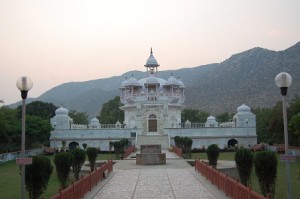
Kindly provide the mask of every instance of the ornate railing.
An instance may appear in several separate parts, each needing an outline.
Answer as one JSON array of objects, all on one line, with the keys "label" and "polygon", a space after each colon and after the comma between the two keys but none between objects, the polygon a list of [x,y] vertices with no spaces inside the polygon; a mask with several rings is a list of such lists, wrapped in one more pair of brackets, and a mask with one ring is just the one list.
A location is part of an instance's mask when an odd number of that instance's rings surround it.
[{"label": "ornate railing", "polygon": [[182,157],[183,157],[182,152],[183,151],[179,148],[175,146],[173,146],[173,151],[177,156]]},{"label": "ornate railing", "polygon": [[270,195],[269,193],[267,197],[265,197],[252,190],[251,187],[247,187],[242,184],[237,180],[235,180],[231,178],[217,170],[216,170],[204,163],[199,160],[195,159],[195,170],[196,170],[202,174],[206,179],[211,181],[211,183],[217,186],[219,190],[223,191],[226,195],[233,199],[271,199]]},{"label": "ornate railing", "polygon": [[132,153],[135,151],[135,145],[134,145],[130,147],[125,150],[124,154],[124,158],[126,158]]},{"label": "ornate railing", "polygon": [[73,199],[80,199],[95,186],[96,186],[98,182],[102,180],[106,177],[105,174],[106,170],[109,173],[113,171],[113,162],[114,161],[110,160],[108,162],[97,168],[92,172],[89,174],[81,177],[81,179],[64,189],[59,191],[59,192],[55,195],[50,199],[64,199],[68,198]]}]

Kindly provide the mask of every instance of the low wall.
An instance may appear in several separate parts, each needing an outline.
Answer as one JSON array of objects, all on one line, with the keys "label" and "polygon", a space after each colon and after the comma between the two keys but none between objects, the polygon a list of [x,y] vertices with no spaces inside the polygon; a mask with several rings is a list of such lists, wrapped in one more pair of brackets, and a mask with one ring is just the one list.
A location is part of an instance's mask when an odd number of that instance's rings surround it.
[{"label": "low wall", "polygon": [[[17,151],[17,152],[4,153],[0,154],[0,163],[2,162],[11,161],[9,160],[14,160],[21,157],[21,151]],[[42,148],[38,148],[36,149],[26,150],[25,153],[25,157],[33,156],[43,153],[43,152]]]}]

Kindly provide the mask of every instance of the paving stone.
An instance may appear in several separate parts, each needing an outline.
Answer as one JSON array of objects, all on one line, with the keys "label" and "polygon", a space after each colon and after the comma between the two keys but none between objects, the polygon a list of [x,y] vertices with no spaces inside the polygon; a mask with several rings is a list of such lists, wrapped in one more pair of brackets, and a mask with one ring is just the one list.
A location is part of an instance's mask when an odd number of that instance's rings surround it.
[{"label": "paving stone", "polygon": [[221,199],[228,198],[223,194],[215,187],[211,186],[210,182],[206,181],[202,176],[192,169],[192,167],[183,160],[176,157],[171,153],[167,153],[167,157],[172,157],[172,159],[168,159],[166,165],[156,166],[139,166],[134,164],[135,160],[124,160],[114,165],[114,173],[112,177],[99,188],[101,189],[91,197],[85,197],[85,199],[95,198],[96,199],[128,199],[126,198],[135,199],[213,199]]}]

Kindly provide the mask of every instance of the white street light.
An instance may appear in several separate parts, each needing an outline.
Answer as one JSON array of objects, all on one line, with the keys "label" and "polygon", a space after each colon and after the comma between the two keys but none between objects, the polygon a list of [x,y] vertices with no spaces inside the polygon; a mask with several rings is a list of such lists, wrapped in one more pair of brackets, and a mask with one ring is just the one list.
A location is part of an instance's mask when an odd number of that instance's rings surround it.
[{"label": "white street light", "polygon": [[[22,127],[21,146],[21,157],[24,158],[25,158],[25,110],[26,106],[25,103],[27,96],[28,91],[33,87],[33,83],[31,79],[29,77],[23,76],[25,77],[21,77],[18,79],[16,84],[18,89],[21,91],[22,103]],[[25,199],[25,164],[21,164],[21,198],[24,199]]]},{"label": "white street light", "polygon": [[[290,86],[292,82],[292,78],[288,73],[282,72],[275,77],[275,83],[281,90],[283,111],[284,129],[285,148],[285,154],[287,157],[288,153],[288,134],[287,121],[287,117],[286,102],[285,97],[287,94],[288,87]],[[291,197],[290,175],[290,164],[288,160],[286,163],[286,167],[287,185],[287,198],[290,199]]]}]

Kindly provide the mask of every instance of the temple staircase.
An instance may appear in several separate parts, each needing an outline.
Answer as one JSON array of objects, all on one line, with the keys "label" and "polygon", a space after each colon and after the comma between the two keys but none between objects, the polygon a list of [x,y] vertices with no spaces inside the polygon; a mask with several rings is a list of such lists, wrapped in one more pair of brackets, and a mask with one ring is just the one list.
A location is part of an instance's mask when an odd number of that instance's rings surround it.
[{"label": "temple staircase", "polygon": [[159,144],[161,145],[161,149],[166,150],[169,148],[169,139],[167,135],[137,135],[137,142],[136,146],[139,150],[140,149],[140,145],[152,145]]}]

